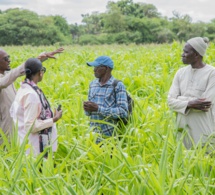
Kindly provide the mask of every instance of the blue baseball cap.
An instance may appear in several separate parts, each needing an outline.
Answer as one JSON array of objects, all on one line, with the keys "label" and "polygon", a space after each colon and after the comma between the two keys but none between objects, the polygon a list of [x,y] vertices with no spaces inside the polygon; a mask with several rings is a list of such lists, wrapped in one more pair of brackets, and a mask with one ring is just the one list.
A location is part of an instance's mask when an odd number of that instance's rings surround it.
[{"label": "blue baseball cap", "polygon": [[96,67],[102,65],[104,65],[111,68],[112,70],[114,66],[114,64],[111,58],[107,56],[101,56],[97,58],[96,57],[95,61],[91,62],[87,62],[88,67],[89,66],[92,66]]}]

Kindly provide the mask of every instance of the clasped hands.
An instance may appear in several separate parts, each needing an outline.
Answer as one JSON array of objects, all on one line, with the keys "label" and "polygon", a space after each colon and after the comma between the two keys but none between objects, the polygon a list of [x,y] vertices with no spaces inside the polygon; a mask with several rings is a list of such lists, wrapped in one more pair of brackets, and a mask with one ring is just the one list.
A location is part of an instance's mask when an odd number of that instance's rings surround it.
[{"label": "clasped hands", "polygon": [[199,99],[193,100],[188,102],[188,104],[187,108],[190,108],[203,111],[204,112],[208,112],[208,111],[210,108],[212,104],[212,102],[210,101],[206,101],[205,97],[204,99]]},{"label": "clasped hands", "polygon": [[94,112],[98,111],[98,105],[95,103],[91,101],[85,101],[83,104],[83,106],[84,110],[88,112],[91,112],[96,111]]}]

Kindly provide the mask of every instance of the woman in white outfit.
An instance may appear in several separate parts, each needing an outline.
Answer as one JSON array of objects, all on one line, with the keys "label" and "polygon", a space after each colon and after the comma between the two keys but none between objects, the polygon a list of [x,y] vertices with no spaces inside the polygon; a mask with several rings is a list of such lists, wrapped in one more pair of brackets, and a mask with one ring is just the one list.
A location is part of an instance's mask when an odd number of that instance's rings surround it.
[{"label": "woman in white outfit", "polygon": [[[31,58],[26,61],[25,65],[25,69],[26,77],[16,95],[15,100],[12,105],[10,112],[13,119],[14,123],[18,125],[18,134],[21,144],[26,136],[29,132],[28,141],[29,145],[30,144],[34,154],[37,155],[42,152],[47,145],[52,145],[52,150],[56,152],[57,146],[57,131],[55,123],[62,117],[62,110],[56,110],[54,115],[52,111],[49,103],[41,89],[37,86],[38,82],[42,81],[43,76],[46,70],[38,59],[34,58]],[[27,149],[27,153],[29,153],[31,149]],[[47,156],[47,153],[44,155]]]}]

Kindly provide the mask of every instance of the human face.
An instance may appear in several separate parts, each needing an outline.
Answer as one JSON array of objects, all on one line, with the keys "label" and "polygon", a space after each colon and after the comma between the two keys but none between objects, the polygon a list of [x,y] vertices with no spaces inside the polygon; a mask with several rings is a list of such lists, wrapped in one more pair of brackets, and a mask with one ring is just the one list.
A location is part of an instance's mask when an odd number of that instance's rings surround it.
[{"label": "human face", "polygon": [[96,78],[101,78],[106,74],[107,68],[107,67],[103,65],[100,65],[94,68],[94,74]]},{"label": "human face", "polygon": [[190,44],[186,43],[184,47],[183,52],[181,56],[182,58],[182,62],[185,64],[191,64],[191,65],[195,63],[196,62],[196,58],[198,54],[196,53]]},{"label": "human face", "polygon": [[4,74],[5,71],[9,71],[10,69],[10,57],[4,50],[0,50],[0,73]]},{"label": "human face", "polygon": [[39,77],[39,82],[42,81],[44,73],[46,72],[46,68],[44,67],[43,66],[39,72],[40,78]]}]

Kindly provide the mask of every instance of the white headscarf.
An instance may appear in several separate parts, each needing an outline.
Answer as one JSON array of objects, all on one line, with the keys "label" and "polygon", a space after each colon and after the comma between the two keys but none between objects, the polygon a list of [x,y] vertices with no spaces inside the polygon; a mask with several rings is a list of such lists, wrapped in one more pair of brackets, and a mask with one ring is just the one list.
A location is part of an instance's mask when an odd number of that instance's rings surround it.
[{"label": "white headscarf", "polygon": [[208,47],[209,39],[207,37],[201,38],[203,37],[194,37],[196,38],[192,38],[187,41],[187,43],[188,43],[202,56],[204,56],[207,48]]}]

